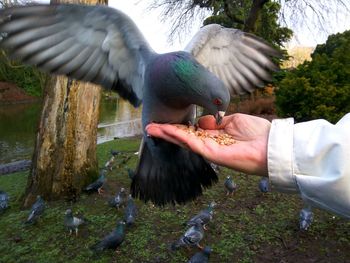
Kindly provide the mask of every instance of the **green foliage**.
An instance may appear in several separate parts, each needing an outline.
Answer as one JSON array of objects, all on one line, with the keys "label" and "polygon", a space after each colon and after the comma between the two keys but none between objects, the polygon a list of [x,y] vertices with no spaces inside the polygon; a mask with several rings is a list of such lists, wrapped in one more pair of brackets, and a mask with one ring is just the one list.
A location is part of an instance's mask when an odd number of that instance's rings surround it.
[{"label": "green foliage", "polygon": [[[206,190],[200,198],[185,205],[154,207],[150,204],[135,200],[138,212],[135,224],[132,228],[127,228],[125,240],[116,251],[110,250],[97,255],[91,252],[90,247],[115,228],[117,222],[123,218],[123,209],[110,208],[106,202],[122,187],[128,188],[130,182],[125,167],[135,168],[137,156],[132,153],[138,149],[140,139],[121,139],[98,145],[97,153],[101,168],[110,157],[110,149],[122,151],[116,158],[113,170],[108,172],[104,195],[82,195],[77,202],[53,201],[47,203],[47,209],[36,225],[26,227],[22,224],[30,210],[21,210],[20,206],[21,202],[20,197],[23,193],[26,182],[27,172],[0,176],[0,188],[10,194],[10,208],[0,215],[0,262],[70,262],[74,263],[93,262],[144,263],[167,262],[171,263],[186,262],[198,249],[193,247],[188,250],[184,248],[174,252],[169,249],[171,243],[181,236],[186,229],[185,222],[214,200],[217,204],[214,210],[213,221],[208,224],[201,245],[209,245],[214,249],[209,261],[222,263],[241,262],[278,262],[311,261],[327,256],[328,262],[345,262],[350,256],[348,235],[350,222],[315,209],[315,221],[307,232],[298,231],[298,212],[303,205],[299,196],[274,193],[261,194],[258,189],[259,178],[236,173],[226,168],[221,168],[219,175],[219,183]],[[72,208],[75,214],[82,214],[88,221],[87,225],[79,229],[79,237],[70,236],[63,225],[64,212],[68,208]],[[227,197],[223,185],[227,175],[231,175],[239,187],[234,196]],[[126,164],[122,160],[130,156]]]},{"label": "green foliage", "polygon": [[312,56],[312,61],[303,63],[294,70],[288,72],[283,80],[278,83],[278,88],[276,91],[276,104],[278,114],[283,117],[293,117],[298,121],[305,121],[318,118],[324,118],[331,122],[336,122],[345,114],[350,111],[350,78],[350,31],[330,36],[325,44],[317,46]]},{"label": "green foliage", "polygon": [[9,59],[4,51],[1,51],[0,56],[0,81],[15,83],[19,87],[25,90],[27,94],[34,96],[41,96],[43,88],[47,79],[47,75],[41,72],[34,67],[24,65],[18,61],[12,61]]},{"label": "green foliage", "polygon": [[[287,41],[292,37],[292,31],[285,27],[281,27],[278,22],[278,14],[281,7],[278,2],[272,2],[268,1],[263,7],[257,19],[253,33],[261,37],[276,47],[280,47]],[[209,24],[216,23],[226,27],[230,27],[244,30],[245,22],[248,17],[253,1],[244,0],[238,1],[224,1],[220,0],[218,1],[211,1],[211,3],[213,10],[212,16],[208,17],[204,22],[204,24]]]}]

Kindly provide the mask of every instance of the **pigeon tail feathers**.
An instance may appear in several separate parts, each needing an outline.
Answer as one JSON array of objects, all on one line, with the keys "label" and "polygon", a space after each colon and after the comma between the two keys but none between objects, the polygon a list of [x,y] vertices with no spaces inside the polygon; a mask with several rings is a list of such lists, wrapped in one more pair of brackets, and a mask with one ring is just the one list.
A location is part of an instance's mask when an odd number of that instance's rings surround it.
[{"label": "pigeon tail feathers", "polygon": [[160,149],[157,154],[151,152],[147,143],[144,144],[141,155],[138,167],[132,181],[131,188],[132,196],[145,201],[151,201],[158,206],[162,206],[168,203],[178,203],[182,204],[192,200],[202,194],[202,189],[210,186],[218,181],[217,175],[208,162],[201,156],[188,150],[160,139],[158,139],[157,148]]}]

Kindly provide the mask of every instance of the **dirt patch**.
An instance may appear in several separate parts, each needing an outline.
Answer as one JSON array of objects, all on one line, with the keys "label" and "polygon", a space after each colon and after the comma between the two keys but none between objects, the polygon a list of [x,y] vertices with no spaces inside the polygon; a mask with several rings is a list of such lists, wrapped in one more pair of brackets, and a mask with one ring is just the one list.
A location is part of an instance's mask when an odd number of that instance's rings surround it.
[{"label": "dirt patch", "polygon": [[25,91],[16,86],[15,84],[6,82],[0,82],[0,104],[10,104],[23,103],[34,102],[39,100],[39,98],[26,94]]}]

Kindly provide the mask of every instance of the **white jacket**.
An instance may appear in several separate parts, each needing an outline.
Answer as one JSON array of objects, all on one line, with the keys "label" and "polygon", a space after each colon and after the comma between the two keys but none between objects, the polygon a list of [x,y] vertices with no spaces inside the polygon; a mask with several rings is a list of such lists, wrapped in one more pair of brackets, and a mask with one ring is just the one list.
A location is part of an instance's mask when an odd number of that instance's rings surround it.
[{"label": "white jacket", "polygon": [[283,192],[296,193],[300,193],[305,202],[312,205],[332,212],[345,217],[350,218],[350,112],[335,125],[323,120],[317,120],[295,124],[292,118],[273,120],[269,136],[268,149],[268,166],[269,178],[273,189]]}]

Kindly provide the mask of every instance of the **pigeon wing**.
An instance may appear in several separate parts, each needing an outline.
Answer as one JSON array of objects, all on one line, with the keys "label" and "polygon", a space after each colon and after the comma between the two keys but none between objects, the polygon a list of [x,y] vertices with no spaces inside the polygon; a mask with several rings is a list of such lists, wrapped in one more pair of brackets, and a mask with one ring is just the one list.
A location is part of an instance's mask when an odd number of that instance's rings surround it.
[{"label": "pigeon wing", "polygon": [[0,11],[0,47],[8,50],[12,57],[21,60],[26,64],[33,65],[46,72],[59,75],[65,75],[74,79],[98,84],[105,88],[116,90],[120,96],[128,100],[135,106],[141,105],[142,97],[143,78],[145,65],[144,60],[145,54],[153,52],[137,27],[129,17],[120,11],[104,6],[62,5],[33,5],[7,8]]},{"label": "pigeon wing", "polygon": [[264,82],[271,79],[269,71],[278,69],[276,65],[272,63],[269,57],[272,56],[278,57],[281,55],[261,39],[251,34],[243,32],[237,29],[223,27],[217,24],[211,24],[201,28],[184,49],[193,55],[197,60],[200,63],[224,82],[229,90],[232,96],[237,94],[241,95],[252,92],[257,87],[264,86]]}]

